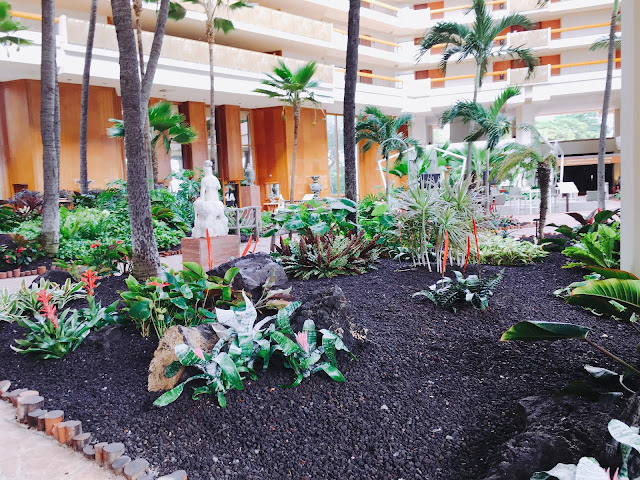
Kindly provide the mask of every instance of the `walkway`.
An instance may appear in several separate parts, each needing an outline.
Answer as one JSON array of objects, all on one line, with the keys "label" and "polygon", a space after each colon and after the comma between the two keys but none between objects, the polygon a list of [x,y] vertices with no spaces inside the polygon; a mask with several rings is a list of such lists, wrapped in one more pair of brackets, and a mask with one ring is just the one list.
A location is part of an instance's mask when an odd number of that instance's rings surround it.
[{"label": "walkway", "polygon": [[5,402],[0,402],[0,480],[112,480],[125,477],[118,477],[101,468],[94,462],[88,460],[81,454],[59,444],[53,438],[19,424],[15,421],[15,408]]}]

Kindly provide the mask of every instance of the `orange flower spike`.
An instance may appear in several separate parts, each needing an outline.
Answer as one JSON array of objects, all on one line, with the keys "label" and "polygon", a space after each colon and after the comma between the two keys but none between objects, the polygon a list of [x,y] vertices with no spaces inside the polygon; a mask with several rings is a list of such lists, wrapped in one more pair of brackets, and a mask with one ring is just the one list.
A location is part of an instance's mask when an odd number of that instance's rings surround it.
[{"label": "orange flower spike", "polygon": [[449,238],[448,233],[445,229],[444,240],[444,248],[443,257],[442,272],[442,276],[444,277],[446,269],[446,263],[448,258],[449,246]]},{"label": "orange flower spike", "polygon": [[253,236],[250,236],[247,245],[244,250],[241,256],[245,256],[248,252],[251,245],[252,244]]},{"label": "orange flower spike", "polygon": [[37,300],[44,305],[48,305],[52,298],[52,294],[46,291],[47,290],[43,290],[39,292],[38,293],[36,297]]},{"label": "orange flower spike", "polygon": [[480,254],[478,238],[477,231],[477,226],[476,222],[474,218],[472,218],[474,236],[476,244],[477,258],[478,266],[480,263]]},{"label": "orange flower spike", "polygon": [[467,267],[470,256],[471,244],[470,240],[470,236],[468,236],[467,249],[466,257],[465,262],[463,269],[463,274],[466,270],[466,266]]},{"label": "orange flower spike", "polygon": [[208,228],[206,230],[205,228],[206,234],[207,247],[208,255],[208,263],[209,271],[213,269],[213,262],[212,251],[211,240]]},{"label": "orange flower spike", "polygon": [[89,269],[82,274],[81,279],[87,292],[87,296],[94,296],[94,291],[97,286],[97,276],[95,271]]}]

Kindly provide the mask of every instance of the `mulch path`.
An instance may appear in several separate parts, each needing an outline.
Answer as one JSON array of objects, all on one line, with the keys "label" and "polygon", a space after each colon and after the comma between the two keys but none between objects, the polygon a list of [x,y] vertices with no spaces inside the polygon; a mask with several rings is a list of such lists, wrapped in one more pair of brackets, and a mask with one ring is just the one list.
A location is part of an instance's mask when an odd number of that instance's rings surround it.
[{"label": "mulch path", "polygon": [[[64,409],[68,417],[83,420],[84,430],[93,432],[100,441],[124,441],[130,456],[144,456],[163,473],[183,467],[192,479],[420,479],[457,480],[483,478],[504,443],[521,428],[516,419],[517,400],[530,395],[550,395],[577,379],[592,382],[582,366],[586,363],[615,368],[606,358],[580,342],[528,344],[498,342],[501,334],[519,320],[569,321],[592,326],[592,338],[630,361],[638,361],[634,342],[623,325],[568,305],[553,296],[553,290],[580,279],[581,271],[561,269],[565,257],[553,253],[544,263],[523,267],[506,267],[505,277],[484,313],[464,306],[456,313],[440,310],[423,299],[410,296],[437,280],[438,275],[423,268],[405,270],[410,266],[384,260],[377,270],[363,276],[293,282],[293,293],[303,301],[316,289],[339,285],[352,305],[356,323],[369,329],[370,343],[356,351],[357,362],[343,356],[339,365],[347,380],[343,385],[332,382],[323,374],[316,374],[294,389],[281,389],[276,386],[293,380],[291,373],[277,365],[245,385],[245,390],[229,392],[227,410],[220,409],[214,398],[191,399],[189,387],[177,402],[159,410],[151,405],[158,395],[146,391],[147,369],[158,340],[141,338],[130,326],[106,348],[89,341],[62,361],[37,361],[10,351],[9,344],[22,333],[17,325],[0,325],[0,378],[10,378],[18,386],[34,388],[46,396],[46,405]],[[98,296],[114,296],[114,288],[123,288],[120,278],[98,288]],[[499,270],[495,267],[484,267],[486,274]]]}]

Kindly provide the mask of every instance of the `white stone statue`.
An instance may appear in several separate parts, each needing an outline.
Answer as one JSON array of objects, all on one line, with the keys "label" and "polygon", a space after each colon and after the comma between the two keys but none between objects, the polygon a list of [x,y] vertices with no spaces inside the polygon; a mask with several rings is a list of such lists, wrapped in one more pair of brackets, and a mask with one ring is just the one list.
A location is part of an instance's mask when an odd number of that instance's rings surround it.
[{"label": "white stone statue", "polygon": [[217,178],[213,173],[211,161],[206,161],[204,165],[204,176],[201,181],[200,197],[194,202],[194,210],[195,216],[194,223],[194,227],[192,231],[192,238],[205,238],[208,230],[211,237],[228,235],[229,230],[228,225],[228,220],[224,212],[224,204],[220,201],[219,192],[221,188],[221,184]]}]

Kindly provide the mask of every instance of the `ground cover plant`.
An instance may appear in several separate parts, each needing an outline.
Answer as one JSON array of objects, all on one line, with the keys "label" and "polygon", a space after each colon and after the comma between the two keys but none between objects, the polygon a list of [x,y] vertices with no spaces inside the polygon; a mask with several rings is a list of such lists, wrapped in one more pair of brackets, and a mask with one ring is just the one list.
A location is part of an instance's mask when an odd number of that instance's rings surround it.
[{"label": "ground cover plant", "polygon": [[480,253],[483,263],[491,265],[525,265],[541,261],[549,254],[539,245],[531,242],[519,240],[511,237],[504,237],[497,235],[483,235],[480,239]]},{"label": "ground cover plant", "polygon": [[356,212],[356,203],[346,198],[326,198],[321,201],[317,200],[310,200],[298,205],[291,205],[273,214],[269,221],[271,228],[265,231],[264,236],[269,237],[280,231],[288,231],[295,234],[304,235],[311,233],[316,234],[324,234],[331,230],[344,235],[356,226],[347,219],[348,214]]}]

